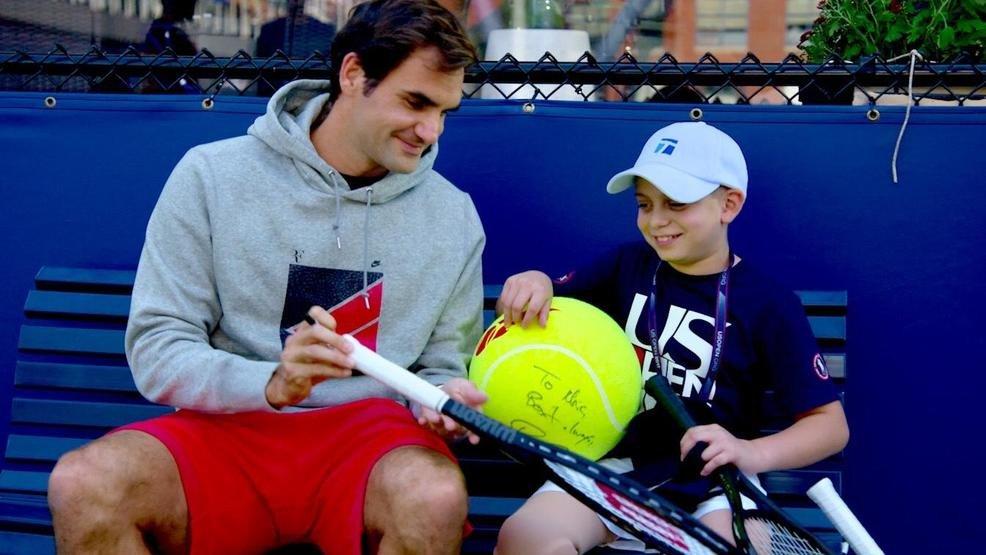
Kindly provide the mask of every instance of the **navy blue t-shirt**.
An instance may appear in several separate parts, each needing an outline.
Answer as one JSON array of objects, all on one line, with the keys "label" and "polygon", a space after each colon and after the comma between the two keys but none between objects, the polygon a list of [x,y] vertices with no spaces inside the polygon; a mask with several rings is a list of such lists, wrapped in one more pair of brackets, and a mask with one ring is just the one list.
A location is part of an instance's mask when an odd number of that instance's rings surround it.
[{"label": "navy blue t-shirt", "polygon": [[[698,399],[710,365],[719,275],[695,276],[682,274],[667,264],[661,265],[658,277],[656,316],[662,372],[699,422],[715,421],[739,438],[754,439],[763,423],[760,411],[764,391],[774,391],[781,409],[792,422],[795,416],[838,399],[798,297],[755,268],[749,260],[742,260],[730,270],[725,340],[719,369],[708,404]],[[637,351],[645,379],[654,375],[649,331],[648,300],[659,258],[650,246],[640,241],[622,246],[555,282],[555,295],[578,298],[599,307],[621,325]],[[626,437],[610,455],[632,457],[640,462],[677,452],[679,432],[652,399],[646,396],[642,412],[629,428]]]}]

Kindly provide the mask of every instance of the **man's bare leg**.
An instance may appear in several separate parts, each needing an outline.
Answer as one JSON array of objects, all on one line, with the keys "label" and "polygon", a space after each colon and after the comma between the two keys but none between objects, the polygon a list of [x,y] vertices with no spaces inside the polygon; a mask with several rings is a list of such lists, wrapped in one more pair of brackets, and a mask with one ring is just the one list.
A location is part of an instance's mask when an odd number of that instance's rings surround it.
[{"label": "man's bare leg", "polygon": [[468,500],[463,476],[457,465],[441,454],[422,447],[403,447],[390,452],[378,461],[371,472],[367,487],[364,510],[364,522],[368,535],[378,546],[378,553],[459,554],[462,539],[462,530],[468,511]]},{"label": "man's bare leg", "polygon": [[172,456],[165,446],[152,436],[136,431],[121,431],[96,440],[80,449],[65,454],[59,460],[49,480],[48,501],[52,513],[57,550],[61,554],[90,553],[188,553],[188,510],[177,467]]}]

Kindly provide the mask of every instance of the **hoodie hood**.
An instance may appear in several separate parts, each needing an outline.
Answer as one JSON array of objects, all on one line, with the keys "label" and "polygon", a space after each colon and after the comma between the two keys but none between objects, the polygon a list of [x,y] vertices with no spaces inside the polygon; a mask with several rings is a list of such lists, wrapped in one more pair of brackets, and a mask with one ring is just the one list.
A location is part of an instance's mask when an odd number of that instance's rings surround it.
[{"label": "hoodie hood", "polygon": [[345,180],[339,177],[339,172],[318,155],[311,141],[310,134],[312,123],[317,117],[329,99],[329,82],[322,80],[299,80],[288,84],[277,91],[268,103],[265,114],[257,118],[247,132],[274,150],[292,159],[306,181],[310,186],[348,200],[363,203],[370,202],[374,204],[387,202],[423,182],[431,171],[438,152],[438,144],[432,145],[423,155],[415,171],[405,174],[391,172],[372,186],[372,196],[361,189],[351,190]]}]

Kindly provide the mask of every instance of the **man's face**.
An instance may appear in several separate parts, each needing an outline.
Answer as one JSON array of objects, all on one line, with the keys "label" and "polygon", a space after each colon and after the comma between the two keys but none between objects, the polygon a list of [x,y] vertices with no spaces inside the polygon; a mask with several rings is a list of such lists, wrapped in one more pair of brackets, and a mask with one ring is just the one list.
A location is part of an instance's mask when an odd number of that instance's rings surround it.
[{"label": "man's face", "polygon": [[443,131],[446,113],[457,108],[460,103],[464,78],[464,69],[445,72],[439,70],[439,52],[434,46],[417,50],[382,80],[368,96],[361,91],[352,98],[352,118],[355,124],[351,131],[356,153],[365,159],[358,161],[360,167],[368,168],[362,175],[378,175],[388,172],[409,173],[415,170],[425,149],[436,142]]}]

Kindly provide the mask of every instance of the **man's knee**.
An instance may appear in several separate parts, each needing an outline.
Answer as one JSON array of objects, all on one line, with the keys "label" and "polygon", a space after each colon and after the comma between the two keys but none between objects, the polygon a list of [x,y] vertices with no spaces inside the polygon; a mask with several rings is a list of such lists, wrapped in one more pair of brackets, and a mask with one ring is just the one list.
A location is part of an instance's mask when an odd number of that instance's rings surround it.
[{"label": "man's knee", "polygon": [[465,520],[468,510],[468,497],[463,477],[457,466],[445,459],[444,465],[431,468],[421,480],[417,481],[410,494],[419,506],[434,514],[434,518],[444,521],[460,523]]},{"label": "man's knee", "polygon": [[467,511],[468,500],[464,478],[458,466],[446,457],[433,451],[424,449],[407,450],[410,458],[407,468],[408,472],[403,476],[403,487],[409,501],[429,511],[438,510],[437,518],[450,518],[457,515],[464,519]]},{"label": "man's knee", "polygon": [[119,482],[120,476],[118,472],[114,472],[114,463],[98,442],[69,452],[59,458],[49,478],[48,489],[48,501],[53,512],[57,513],[74,505],[112,504],[114,497],[119,498],[114,482]]},{"label": "man's knee", "polygon": [[97,509],[101,507],[113,507],[122,513],[139,498],[153,495],[155,490],[173,489],[176,484],[180,487],[173,461],[166,449],[156,440],[139,432],[121,432],[96,440],[87,445],[63,455],[56,464],[49,478],[48,501],[53,513],[82,506]]},{"label": "man's knee", "polygon": [[177,467],[167,448],[151,436],[138,432],[123,431],[106,436],[61,457],[50,475],[48,497],[58,550],[68,552],[146,552],[149,539],[156,550],[169,553],[187,551],[187,511]]},{"label": "man's knee", "polygon": [[379,468],[375,468],[373,478],[394,504],[410,510],[420,508],[419,516],[430,517],[444,521],[453,520],[464,521],[468,508],[468,499],[463,475],[456,464],[441,454],[427,449],[414,447],[400,449],[384,457]]}]

